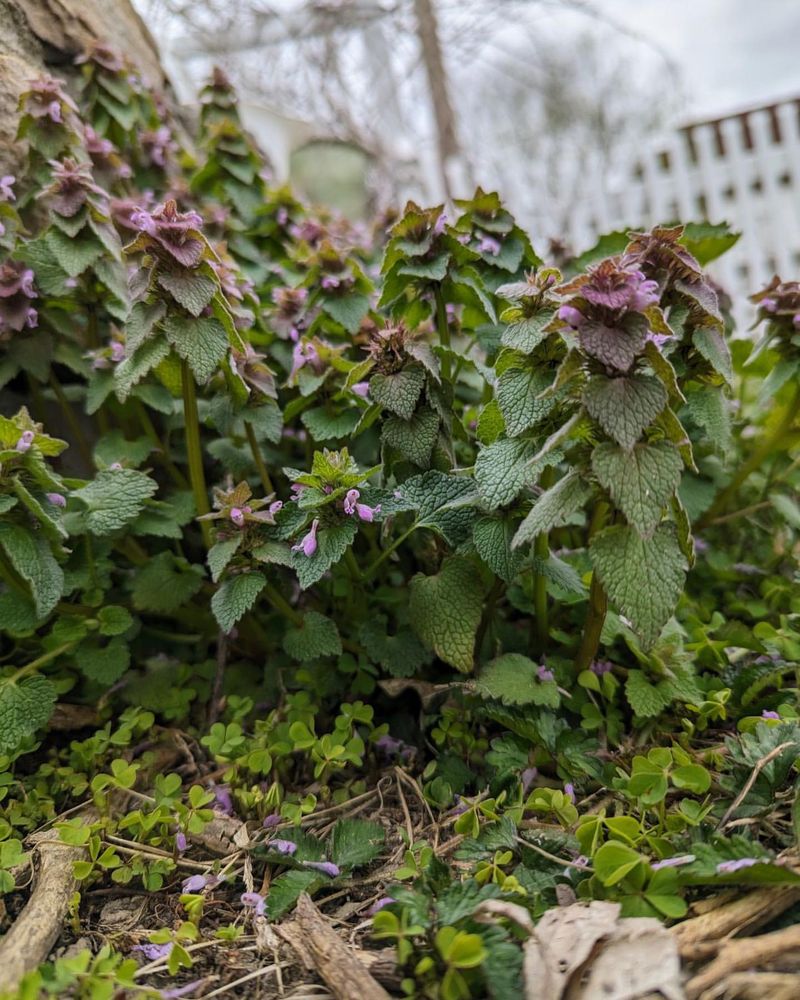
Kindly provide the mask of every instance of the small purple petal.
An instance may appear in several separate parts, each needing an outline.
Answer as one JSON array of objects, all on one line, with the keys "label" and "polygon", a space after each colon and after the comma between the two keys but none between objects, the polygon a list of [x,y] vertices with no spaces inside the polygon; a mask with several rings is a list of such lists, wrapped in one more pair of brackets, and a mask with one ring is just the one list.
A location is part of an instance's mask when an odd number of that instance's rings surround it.
[{"label": "small purple petal", "polygon": [[279,813],[272,813],[263,819],[263,827],[267,829],[273,828],[281,823],[283,821]]},{"label": "small purple petal", "polygon": [[257,916],[265,916],[265,899],[261,894],[254,892],[246,892],[240,895],[241,903],[246,907],[253,908]]},{"label": "small purple petal", "polygon": [[393,904],[396,901],[390,897],[383,897],[375,902],[366,912],[366,916],[373,916],[386,906]]},{"label": "small purple petal", "polygon": [[233,804],[229,788],[225,785],[215,785],[212,790],[214,795],[215,803],[215,808],[219,811],[227,815],[233,815]]},{"label": "small purple petal", "polygon": [[767,719],[780,720],[781,716],[777,711],[769,710],[762,710],[762,718]]},{"label": "small purple petal", "polygon": [[691,854],[687,854],[664,859],[651,864],[651,868],[655,871],[667,868],[674,868],[693,863],[696,859],[695,855]]},{"label": "small purple petal", "polygon": [[554,672],[544,665],[540,665],[537,669],[537,676],[540,681],[545,682],[554,680]]},{"label": "small purple petal", "polygon": [[15,446],[15,450],[20,453],[27,452],[31,447],[35,437],[34,431],[27,430],[23,431]]},{"label": "small purple petal", "polygon": [[323,861],[325,862],[305,861],[301,863],[305,866],[304,867],[313,869],[319,871],[332,878],[338,877],[340,873],[338,866],[331,862]]},{"label": "small purple petal", "polygon": [[267,846],[281,854],[291,856],[297,851],[297,844],[289,840],[275,839],[268,842]]},{"label": "small purple petal", "polygon": [[137,945],[133,947],[132,951],[140,951],[148,961],[155,961],[167,957],[171,953],[173,946],[172,941],[161,944],[150,943],[142,945]]},{"label": "small purple petal", "polygon": [[572,804],[575,804],[576,798],[573,784],[569,782],[564,785],[564,792]]},{"label": "small purple petal", "polygon": [[351,387],[352,392],[365,399],[368,395],[369,389],[369,382],[364,381],[353,384]]},{"label": "small purple petal", "polygon": [[741,858],[721,862],[716,867],[716,871],[721,874],[727,874],[734,873],[739,870],[753,866],[759,863],[758,859],[752,858]]},{"label": "small purple petal", "polygon": [[175,843],[176,849],[180,854],[186,851],[188,846],[188,842],[185,834],[181,831],[176,834]]},{"label": "small purple petal", "polygon": [[65,508],[67,504],[65,497],[61,494],[57,493],[47,493],[46,497],[49,503],[56,507]]}]

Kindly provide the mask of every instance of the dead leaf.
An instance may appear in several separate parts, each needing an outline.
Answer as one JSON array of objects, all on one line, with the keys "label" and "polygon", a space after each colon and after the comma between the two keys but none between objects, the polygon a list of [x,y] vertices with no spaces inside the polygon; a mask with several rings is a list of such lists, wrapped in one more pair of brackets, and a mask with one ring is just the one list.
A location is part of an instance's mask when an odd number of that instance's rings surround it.
[{"label": "dead leaf", "polygon": [[508,901],[491,899],[482,901],[472,915],[478,923],[497,923],[498,919],[504,918],[512,922],[528,936],[535,932],[534,925],[529,910],[522,906]]},{"label": "dead leaf", "polygon": [[636,1000],[652,993],[660,994],[667,1000],[684,1000],[676,942],[668,931],[654,918],[620,918],[620,906],[616,903],[595,901],[587,905],[577,904],[547,911],[524,947],[524,976],[527,1000]]}]

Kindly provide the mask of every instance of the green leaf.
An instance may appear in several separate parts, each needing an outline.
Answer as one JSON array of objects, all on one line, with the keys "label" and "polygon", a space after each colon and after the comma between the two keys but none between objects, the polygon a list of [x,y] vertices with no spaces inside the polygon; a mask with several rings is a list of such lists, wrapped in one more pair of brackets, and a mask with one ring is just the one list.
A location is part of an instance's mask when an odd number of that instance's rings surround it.
[{"label": "green leaf", "polygon": [[24,678],[17,682],[6,680],[0,681],[0,753],[12,753],[21,747],[25,741],[46,725],[50,717],[56,698],[55,687],[42,675],[36,674]]},{"label": "green leaf", "polygon": [[475,463],[475,480],[482,498],[489,509],[494,509],[511,503],[532,479],[532,475],[526,466],[526,460],[531,457],[531,446],[525,442],[509,438],[503,438],[480,450]]},{"label": "green leaf", "polygon": [[209,379],[228,352],[229,345],[227,333],[221,323],[215,317],[202,317],[195,319],[169,315],[163,321],[161,325],[168,340],[173,346],[180,357],[187,361],[198,383],[203,384]]},{"label": "green leaf", "polygon": [[119,530],[135,518],[143,510],[146,500],[154,495],[158,488],[157,483],[144,473],[136,470],[123,468],[116,470],[103,470],[86,486],[73,492],[73,496],[83,502],[87,506],[86,521],[91,532],[97,535],[107,535]]},{"label": "green leaf", "polygon": [[423,368],[417,364],[412,364],[395,373],[386,375],[379,373],[372,376],[369,383],[369,393],[372,400],[389,410],[404,420],[408,420],[412,417],[424,385],[425,378]]},{"label": "green leaf", "polygon": [[517,522],[508,517],[491,517],[485,516],[474,522],[473,539],[478,554],[494,573],[507,583],[511,583],[519,571],[523,560],[522,554],[512,549],[511,544]]},{"label": "green leaf", "polygon": [[80,275],[100,257],[105,251],[103,244],[99,241],[91,230],[87,227],[75,236],[71,237],[55,227],[50,227],[46,237],[47,246],[68,276],[74,278]]},{"label": "green leaf", "polygon": [[147,458],[153,450],[153,441],[147,436],[141,436],[132,441],[127,440],[122,430],[116,429],[103,435],[96,443],[93,450],[96,465],[107,467],[118,461],[124,460],[127,466],[134,467],[141,465]]},{"label": "green leaf", "polygon": [[496,389],[496,397],[505,422],[507,434],[511,437],[516,437],[548,416],[555,403],[555,399],[552,395],[542,399],[537,398],[549,386],[552,380],[547,372],[537,368],[509,367],[500,375]]},{"label": "green leaf", "polygon": [[554,708],[558,707],[560,700],[557,684],[552,680],[541,681],[538,677],[539,665],[525,656],[517,653],[507,653],[493,660],[483,669],[475,682],[475,686],[478,692],[485,697],[496,699],[507,705],[525,705],[532,704]]},{"label": "green leaf", "polygon": [[602,443],[593,450],[592,468],[600,483],[609,493],[628,521],[643,535],[648,534],[660,520],[664,509],[679,486],[683,464],[677,449],[667,441],[660,441],[650,444],[637,444],[629,451],[610,443]]},{"label": "green leaf", "polygon": [[133,624],[133,618],[127,609],[119,605],[104,605],[97,613],[100,634],[106,636],[116,636],[124,634]]},{"label": "green leaf", "polygon": [[343,326],[351,334],[357,333],[364,317],[368,313],[370,304],[367,296],[354,293],[349,293],[341,296],[330,296],[324,297],[320,300],[323,311]]},{"label": "green leaf", "polygon": [[330,837],[329,850],[330,859],[341,869],[360,867],[368,864],[380,855],[385,838],[385,831],[379,823],[362,819],[341,819],[335,824]]},{"label": "green leaf", "polygon": [[104,647],[88,645],[80,645],[75,657],[78,667],[85,676],[108,687],[115,682],[123,675],[130,665],[130,651],[128,645],[122,640],[118,638],[113,640]]},{"label": "green leaf", "polygon": [[501,342],[506,347],[517,350],[523,353],[530,354],[548,335],[546,328],[553,319],[554,311],[547,309],[538,312],[530,317],[521,316],[507,326],[502,335]]},{"label": "green leaf", "polygon": [[130,395],[134,387],[154,369],[165,360],[170,353],[170,347],[166,340],[160,336],[147,341],[132,354],[128,356],[116,367],[113,375],[114,391],[120,402],[125,402]]},{"label": "green leaf", "polygon": [[592,538],[589,547],[591,562],[609,598],[628,619],[646,647],[652,646],[674,610],[683,588],[687,565],[678,543],[673,524],[663,523],[657,527],[651,538],[642,538],[631,526],[614,526],[607,528]]},{"label": "green leaf", "polygon": [[413,414],[409,421],[396,416],[388,417],[383,424],[382,437],[384,443],[396,449],[407,459],[416,465],[425,468],[429,463],[430,457],[438,436],[439,426],[439,416],[432,410],[423,406]]},{"label": "green leaf", "polygon": [[263,574],[255,571],[231,577],[216,591],[211,600],[211,608],[217,622],[224,633],[229,633],[246,612],[252,608],[267,581]]},{"label": "green leaf", "polygon": [[388,622],[384,615],[376,615],[362,625],[359,634],[359,639],[370,658],[381,666],[394,677],[411,677],[420,669],[431,661],[431,654],[414,634],[407,629],[399,629],[395,635],[388,634]]},{"label": "green leaf", "polygon": [[628,701],[634,713],[641,718],[652,718],[658,716],[671,702],[670,692],[659,685],[652,684],[642,670],[630,670],[625,685],[625,693]]},{"label": "green leaf", "polygon": [[512,545],[515,549],[558,526],[565,524],[576,511],[580,510],[593,493],[591,486],[578,470],[572,470],[560,480],[541,495],[523,521],[513,538]]},{"label": "green leaf", "polygon": [[422,641],[444,661],[462,672],[469,672],[473,666],[473,647],[482,612],[484,586],[471,560],[453,554],[445,559],[438,574],[428,577],[417,575],[409,583],[409,608],[412,625]]},{"label": "green leaf", "polygon": [[132,354],[147,340],[151,337],[156,323],[164,316],[166,308],[164,302],[158,300],[152,303],[136,302],[132,308],[125,325],[126,347],[128,354]]},{"label": "green leaf", "polygon": [[612,886],[621,881],[635,868],[645,860],[643,856],[629,847],[617,841],[609,841],[598,849],[593,858],[594,873],[604,886]]},{"label": "green leaf", "polygon": [[56,561],[45,538],[30,533],[23,528],[8,521],[0,521],[0,544],[17,573],[29,584],[37,615],[43,618],[51,612],[62,596],[64,585],[64,573]]},{"label": "green leaf", "polygon": [[432,470],[407,480],[398,488],[401,500],[417,511],[417,522],[419,527],[426,527],[438,532],[453,546],[459,545],[469,537],[474,516],[474,505],[477,499],[473,481],[467,477],[448,475],[437,470]]},{"label": "green leaf", "polygon": [[[702,386],[687,393],[686,406],[694,422],[706,431],[707,441],[718,451],[727,452],[731,445],[731,425],[730,402],[720,388],[709,386]],[[769,375],[763,384],[762,390],[769,380]]]},{"label": "green leaf", "polygon": [[742,234],[731,230],[726,222],[715,224],[704,222],[686,224],[679,242],[683,244],[697,260],[702,268],[729,250],[739,239]]},{"label": "green leaf", "polygon": [[276,878],[271,884],[266,903],[268,919],[275,922],[293,907],[302,893],[308,890],[319,877],[316,873],[299,869],[285,872]]},{"label": "green leaf", "polygon": [[310,558],[301,551],[292,553],[292,565],[297,575],[301,588],[305,590],[319,580],[331,566],[338,563],[356,536],[358,528],[354,519],[348,519],[335,525],[320,529],[317,534],[317,550]]},{"label": "green leaf", "polygon": [[217,583],[222,573],[239,547],[243,538],[243,534],[236,534],[223,541],[219,541],[210,548],[207,555],[207,561],[213,582]]},{"label": "green leaf", "polygon": [[697,327],[692,334],[692,344],[717,372],[731,385],[733,380],[733,371],[730,351],[721,331],[716,327]]},{"label": "green leaf", "polygon": [[174,299],[195,317],[199,317],[205,308],[211,301],[217,289],[217,283],[208,276],[195,270],[183,269],[179,271],[160,273],[158,277],[158,283],[171,294]]},{"label": "green leaf", "polygon": [[360,411],[353,408],[340,413],[330,412],[327,407],[322,406],[305,411],[302,415],[301,419],[314,441],[321,443],[350,437],[358,424],[361,416]]},{"label": "green leaf", "polygon": [[342,651],[341,641],[336,624],[329,618],[315,611],[307,611],[303,616],[302,624],[288,629],[283,640],[283,649],[295,660],[303,662],[326,656],[339,656]]},{"label": "green leaf", "polygon": [[660,380],[652,376],[636,374],[611,379],[601,375],[594,375],[584,390],[583,401],[590,416],[598,421],[607,434],[628,450],[632,448],[646,427],[650,425],[667,404],[667,393]]},{"label": "green leaf", "polygon": [[190,600],[202,585],[203,575],[202,567],[190,564],[166,550],[151,558],[144,566],[137,570],[132,589],[134,607],[138,610],[169,614]]},{"label": "green leaf", "polygon": [[645,347],[648,328],[647,320],[639,314],[633,313],[627,316],[620,326],[609,326],[598,320],[588,320],[582,324],[579,333],[580,343],[585,352],[599,361],[608,368],[613,368],[621,372],[627,372],[638,355],[642,353]]}]

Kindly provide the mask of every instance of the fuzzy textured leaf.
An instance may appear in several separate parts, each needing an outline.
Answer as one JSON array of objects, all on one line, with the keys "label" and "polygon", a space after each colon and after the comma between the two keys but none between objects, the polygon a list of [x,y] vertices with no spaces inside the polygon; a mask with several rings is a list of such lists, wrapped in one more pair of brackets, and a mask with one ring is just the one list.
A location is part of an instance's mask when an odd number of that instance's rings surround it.
[{"label": "fuzzy textured leaf", "polygon": [[283,640],[283,649],[295,660],[303,662],[326,656],[339,656],[342,651],[341,639],[335,622],[329,618],[315,611],[307,611],[303,616],[302,624],[288,629]]},{"label": "fuzzy textured leaf", "polygon": [[665,440],[649,444],[637,444],[630,452],[612,443],[602,443],[593,450],[592,468],[602,486],[607,490],[628,521],[642,535],[648,534],[660,520],[664,509],[680,484],[683,462],[675,446]]},{"label": "fuzzy textured leaf", "polygon": [[658,526],[651,538],[642,538],[632,526],[613,526],[605,529],[591,539],[589,550],[592,564],[610,599],[630,621],[645,647],[651,647],[672,614],[682,591],[687,567],[686,559],[682,553],[672,524],[665,523]]},{"label": "fuzzy textured leaf", "polygon": [[153,496],[157,490],[157,483],[144,473],[136,470],[135,469],[104,470],[98,473],[93,481],[79,490],[74,491],[73,496],[82,501],[87,507],[86,519],[89,529],[96,535],[110,534],[121,529],[138,515],[144,507],[146,500]]},{"label": "fuzzy textured leaf", "polygon": [[473,563],[464,557],[453,555],[445,559],[438,574],[428,577],[417,575],[409,582],[409,601],[410,619],[419,637],[444,661],[464,673],[471,671],[473,664],[473,647],[482,612],[484,587]]},{"label": "fuzzy textured leaf", "polygon": [[266,583],[266,579],[261,573],[251,572],[231,577],[216,591],[211,600],[211,606],[214,616],[222,631],[228,634],[248,610],[252,608]]},{"label": "fuzzy textured leaf", "polygon": [[549,531],[553,528],[565,524],[573,514],[583,506],[592,494],[592,487],[577,470],[572,470],[565,476],[542,494],[517,530],[512,542],[512,547],[516,548]]},{"label": "fuzzy textured leaf", "polygon": [[662,383],[656,377],[638,374],[610,379],[602,375],[595,375],[585,388],[583,400],[590,417],[598,421],[607,434],[629,451],[644,431],[667,405],[667,393]]}]

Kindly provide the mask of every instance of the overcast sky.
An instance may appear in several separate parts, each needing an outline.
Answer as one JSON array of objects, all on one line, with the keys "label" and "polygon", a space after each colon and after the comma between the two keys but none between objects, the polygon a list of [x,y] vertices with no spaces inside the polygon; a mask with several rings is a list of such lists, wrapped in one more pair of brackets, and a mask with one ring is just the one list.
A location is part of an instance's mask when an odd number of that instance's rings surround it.
[{"label": "overcast sky", "polygon": [[685,81],[691,117],[711,116],[777,98],[800,96],[800,0],[593,0],[594,6],[618,22],[659,44],[679,66]]}]

